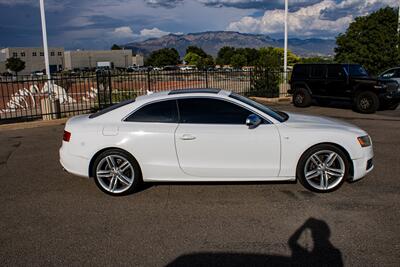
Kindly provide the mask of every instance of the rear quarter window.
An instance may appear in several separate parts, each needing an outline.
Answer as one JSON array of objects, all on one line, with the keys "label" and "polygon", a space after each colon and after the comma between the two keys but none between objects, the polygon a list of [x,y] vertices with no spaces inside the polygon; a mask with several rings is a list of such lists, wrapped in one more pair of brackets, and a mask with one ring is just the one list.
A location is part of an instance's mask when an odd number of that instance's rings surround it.
[{"label": "rear quarter window", "polygon": [[308,67],[307,65],[295,65],[293,70],[292,77],[299,78],[306,78],[308,75],[307,71]]}]

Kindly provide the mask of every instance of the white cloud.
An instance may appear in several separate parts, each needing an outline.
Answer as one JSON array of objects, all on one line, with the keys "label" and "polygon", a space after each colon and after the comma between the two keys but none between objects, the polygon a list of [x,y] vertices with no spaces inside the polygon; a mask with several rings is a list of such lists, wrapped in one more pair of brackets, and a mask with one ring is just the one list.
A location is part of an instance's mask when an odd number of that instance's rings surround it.
[{"label": "white cloud", "polygon": [[[353,21],[355,16],[364,15],[380,7],[388,5],[392,5],[398,0],[345,0],[338,3],[333,0],[325,0],[310,6],[304,7],[289,13],[288,21],[289,33],[293,36],[303,36],[324,35],[327,37],[336,35],[337,33],[345,31],[349,23]],[[250,33],[254,33],[271,34],[283,32],[284,22],[284,10],[279,9],[267,10],[262,17],[257,18],[246,16],[237,21],[230,23],[226,30],[229,30]],[[335,16],[332,14],[341,14]]]},{"label": "white cloud", "polygon": [[155,27],[151,29],[142,29],[140,32],[140,36],[144,38],[156,38],[164,36],[170,34],[170,32],[164,31],[161,30]]},{"label": "white cloud", "polygon": [[127,26],[121,26],[123,27],[118,27],[113,30],[112,35],[114,37],[122,39],[133,38],[135,35],[132,30],[131,27]]}]

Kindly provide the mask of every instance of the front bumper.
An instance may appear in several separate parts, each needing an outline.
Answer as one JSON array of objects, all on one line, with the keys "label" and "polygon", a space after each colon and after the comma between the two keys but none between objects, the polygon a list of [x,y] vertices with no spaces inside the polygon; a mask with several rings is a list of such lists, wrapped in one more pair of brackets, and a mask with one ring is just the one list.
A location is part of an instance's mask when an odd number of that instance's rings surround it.
[{"label": "front bumper", "polygon": [[357,159],[353,159],[353,175],[350,180],[355,181],[360,179],[367,175],[367,174],[373,170],[374,166],[373,157],[374,157],[373,150],[372,146],[368,146],[370,147],[363,148],[363,157]]}]

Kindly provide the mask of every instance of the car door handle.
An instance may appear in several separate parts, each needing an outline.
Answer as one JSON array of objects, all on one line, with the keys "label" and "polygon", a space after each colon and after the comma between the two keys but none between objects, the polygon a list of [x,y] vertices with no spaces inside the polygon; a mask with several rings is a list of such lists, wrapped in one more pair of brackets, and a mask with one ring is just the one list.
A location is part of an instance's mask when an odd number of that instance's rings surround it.
[{"label": "car door handle", "polygon": [[192,140],[196,139],[196,137],[190,134],[184,134],[179,138],[182,140]]}]

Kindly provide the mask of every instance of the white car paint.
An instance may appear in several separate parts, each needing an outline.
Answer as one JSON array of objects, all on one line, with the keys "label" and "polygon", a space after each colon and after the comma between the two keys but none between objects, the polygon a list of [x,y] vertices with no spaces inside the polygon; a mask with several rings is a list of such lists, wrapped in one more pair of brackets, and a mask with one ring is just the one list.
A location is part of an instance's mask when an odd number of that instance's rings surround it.
[{"label": "white car paint", "polygon": [[[355,126],[328,118],[290,113],[288,121],[280,122],[265,113],[229,96],[230,92],[222,90],[218,94],[202,93],[178,94],[170,95],[166,91],[136,98],[136,101],[92,119],[87,115],[73,117],[66,122],[65,130],[72,134],[69,142],[63,141],[60,151],[60,162],[67,171],[80,176],[89,177],[91,161],[100,150],[111,148],[119,148],[127,151],[136,158],[140,166],[144,181],[292,181],[296,179],[296,169],[300,158],[305,151],[316,144],[331,143],[338,145],[346,151],[353,164],[353,180],[360,179],[373,169],[366,170],[367,161],[373,157],[372,145],[368,147],[361,147],[356,137],[368,135],[365,131]],[[227,125],[125,122],[123,119],[143,105],[160,100],[188,97],[199,97],[216,98],[235,103],[250,110],[268,120],[271,124],[262,124],[253,130],[244,125]]]}]

